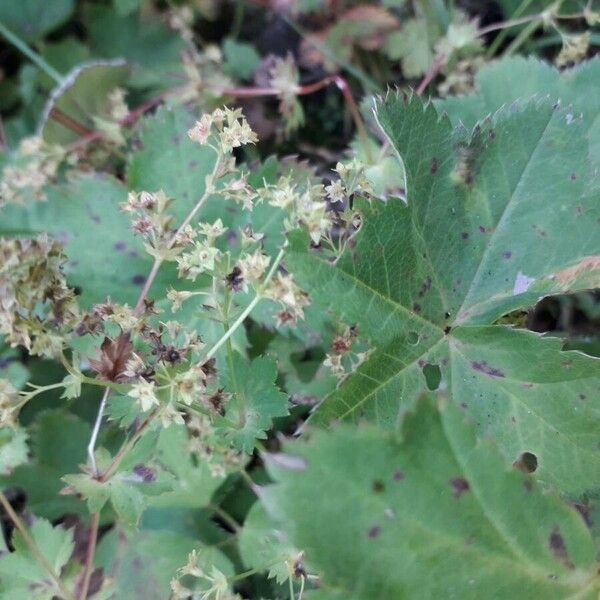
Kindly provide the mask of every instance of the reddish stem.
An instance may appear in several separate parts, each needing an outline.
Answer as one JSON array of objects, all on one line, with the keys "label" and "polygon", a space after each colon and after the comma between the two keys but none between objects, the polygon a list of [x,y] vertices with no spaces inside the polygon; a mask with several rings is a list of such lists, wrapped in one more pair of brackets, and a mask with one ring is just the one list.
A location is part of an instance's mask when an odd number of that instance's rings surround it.
[{"label": "reddish stem", "polygon": [[84,570],[80,590],[78,596],[79,600],[87,600],[91,576],[94,570],[94,559],[97,542],[100,514],[97,512],[92,514],[91,519],[88,543],[86,553]]},{"label": "reddish stem", "polygon": [[417,88],[416,89],[416,94],[421,96],[429,84],[439,73],[446,63],[448,58],[445,54],[439,54],[435,59],[432,65]]}]

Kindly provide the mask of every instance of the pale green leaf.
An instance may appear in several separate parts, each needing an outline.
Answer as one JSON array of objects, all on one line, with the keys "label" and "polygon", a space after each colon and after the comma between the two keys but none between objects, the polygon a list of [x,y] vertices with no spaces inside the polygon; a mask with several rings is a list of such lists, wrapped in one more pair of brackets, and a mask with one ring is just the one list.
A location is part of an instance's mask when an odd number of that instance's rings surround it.
[{"label": "pale green leaf", "polygon": [[509,460],[516,461],[523,452],[536,454],[539,478],[574,494],[596,487],[600,477],[597,429],[600,413],[597,391],[600,362],[580,354],[560,352],[560,342],[491,324],[505,313],[534,304],[542,296],[600,285],[599,196],[586,146],[581,141],[586,123],[571,121],[549,101],[538,101],[500,112],[477,129],[470,140],[416,97],[407,102],[393,94],[376,106],[379,121],[402,158],[407,176],[407,204],[396,198],[385,203],[359,204],[365,222],[352,247],[335,266],[318,252],[306,250],[305,240],[296,238],[287,261],[303,286],[347,324],[357,324],[375,352],[341,388],[326,399],[315,415],[316,422],[369,419],[391,428],[398,425],[406,409],[438,378],[454,402],[466,404],[476,417],[480,434],[493,433]]},{"label": "pale green leaf", "polygon": [[18,428],[4,427],[0,429],[0,475],[8,475],[18,466],[27,462],[29,451],[27,443],[28,439],[27,433],[24,429]]},{"label": "pale green leaf", "polygon": [[600,100],[596,91],[600,82],[600,60],[596,58],[572,68],[561,72],[547,63],[532,57],[528,58],[515,56],[485,65],[478,73],[476,79],[476,93],[465,96],[449,97],[435,102],[440,113],[446,112],[454,125],[461,122],[469,129],[487,115],[495,112],[504,105],[509,105],[518,99],[526,100],[534,96],[541,98],[547,95],[552,101],[560,101],[565,110],[565,119],[569,113],[574,121],[584,116],[588,130],[600,112]]},{"label": "pale green leaf", "polygon": [[404,421],[400,437],[370,426],[356,428],[345,426],[329,431],[313,431],[308,442],[293,442],[284,447],[284,456],[267,461],[275,485],[266,490],[264,501],[297,546],[305,550],[307,569],[321,576],[324,598],[367,599],[489,598],[510,600],[538,598],[595,598],[598,594],[595,551],[590,534],[580,515],[555,496],[544,494],[529,476],[507,466],[489,440],[482,443],[460,409],[445,402],[440,409],[429,399],[423,399]]},{"label": "pale green leaf", "polygon": [[[48,200],[44,202],[28,202],[23,205],[8,205],[3,208],[0,232],[4,235],[34,235],[43,231],[64,242],[69,261],[65,269],[70,284],[81,288],[80,300],[84,307],[104,301],[108,295],[116,302],[134,304],[152,264],[152,259],[145,251],[139,236],[135,236],[132,230],[130,217],[120,209],[120,204],[126,201],[127,189],[114,178],[90,175],[79,177],[69,184],[50,187],[48,191]],[[170,276],[162,269],[157,278],[157,285],[164,289]]]},{"label": "pale green leaf", "polygon": [[[195,120],[193,115],[182,107],[174,108],[163,107],[143,122],[140,138],[141,149],[133,153],[128,170],[128,186],[133,190],[155,192],[161,189],[169,196],[175,199],[172,212],[181,220],[185,217],[204,193],[206,176],[212,171],[216,158],[216,153],[210,147],[202,146],[188,138],[187,132],[194,124]],[[223,200],[219,199],[221,210]]]},{"label": "pale green leaf", "polygon": [[287,535],[265,510],[258,501],[251,509],[246,518],[239,537],[239,548],[241,557],[246,567],[268,572],[269,577],[275,578],[278,583],[284,583],[291,575],[290,566],[300,554],[288,540]]},{"label": "pale green leaf", "polygon": [[3,488],[14,487],[26,490],[28,510],[37,515],[54,520],[67,513],[85,513],[85,505],[72,496],[63,496],[59,494],[64,485],[60,478],[66,473],[77,471],[79,465],[86,462],[86,447],[91,434],[91,428],[88,423],[71,413],[61,410],[50,410],[37,415],[34,424],[29,428],[31,455],[31,460],[26,464],[19,465],[8,475],[1,475],[0,482]]},{"label": "pale green leaf", "polygon": [[[45,570],[24,540],[20,532],[16,531],[13,536],[12,542],[14,547],[14,552],[0,556],[0,597],[18,600],[29,598],[49,600],[56,596],[56,587]],[[67,530],[59,526],[53,528],[50,522],[44,519],[36,519],[30,527],[29,532],[39,551],[45,558],[57,575],[66,564],[74,550],[73,530]]]},{"label": "pale green leaf", "polygon": [[23,0],[19,1],[11,0],[3,0],[0,4],[0,21],[20,38],[26,41],[36,41],[62,24],[68,19],[73,11],[75,4],[74,0]]},{"label": "pale green leaf", "polygon": [[275,361],[267,357],[260,357],[251,362],[245,359],[239,354],[235,353],[228,362],[228,368],[223,378],[223,387],[233,395],[227,407],[225,418],[234,425],[223,425],[218,428],[231,442],[238,449],[249,453],[254,449],[256,440],[265,439],[267,430],[272,426],[273,418],[288,415],[288,400],[287,395],[281,392],[276,385],[277,367]]},{"label": "pale green leaf", "polygon": [[245,42],[240,42],[232,38],[226,38],[223,43],[223,51],[226,62],[223,69],[229,74],[240,79],[249,79],[260,64],[261,58],[253,45]]},{"label": "pale green leaf", "polygon": [[81,133],[75,131],[55,118],[51,118],[52,111],[57,110],[75,122],[86,127],[92,132],[95,128],[94,117],[105,118],[109,117],[109,103],[108,96],[115,88],[124,86],[129,76],[129,68],[122,60],[89,62],[79,65],[66,75],[62,83],[55,88],[44,109],[43,122],[41,133],[45,141],[52,144],[66,145],[81,139]]},{"label": "pale green leaf", "polygon": [[434,58],[432,46],[429,37],[427,22],[423,19],[410,19],[404,23],[400,31],[392,33],[387,39],[385,49],[389,57],[393,59],[401,60],[402,68],[405,77],[410,78],[415,78],[427,72]]},{"label": "pale green leaf", "polygon": [[190,440],[186,426],[172,425],[160,432],[153,463],[168,473],[173,477],[173,482],[169,491],[149,499],[149,505],[153,507],[201,507],[209,503],[213,493],[222,482],[221,478],[212,476],[208,463],[195,457],[190,452]]}]

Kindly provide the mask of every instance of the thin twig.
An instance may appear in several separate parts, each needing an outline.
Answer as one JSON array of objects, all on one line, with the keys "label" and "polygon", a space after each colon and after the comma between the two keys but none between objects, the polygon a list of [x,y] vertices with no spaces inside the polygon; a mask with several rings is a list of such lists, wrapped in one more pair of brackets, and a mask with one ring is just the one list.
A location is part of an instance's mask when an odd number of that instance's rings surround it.
[{"label": "thin twig", "polygon": [[65,600],[76,600],[74,594],[68,590],[48,560],[41,551],[22,520],[15,511],[3,492],[0,491],[0,503],[18,531],[19,531],[25,543],[38,562],[46,571],[62,595]]},{"label": "thin twig", "polygon": [[261,286],[257,291],[255,297],[239,316],[231,326],[215,344],[209,350],[204,357],[204,361],[213,357],[222,346],[228,340],[244,321],[258,303],[263,298],[262,293],[273,276],[282,259],[285,252],[285,247],[281,248]]},{"label": "thin twig", "polygon": [[98,471],[95,456],[95,448],[104,412],[108,398],[110,394],[110,388],[106,387],[101,400],[96,418],[91,436],[87,448],[88,458],[89,456],[94,476],[98,475]]},{"label": "thin twig", "polygon": [[113,476],[122,461],[138,440],[148,428],[161,411],[161,406],[153,410],[135,432],[123,445],[113,459],[113,460],[109,466],[103,474],[98,476],[97,480],[101,482],[106,482]]},{"label": "thin twig", "polygon": [[422,95],[425,90],[431,81],[438,75],[442,68],[446,65],[448,57],[444,54],[439,54],[435,59],[432,64],[430,68],[419,85],[416,89],[416,95]]},{"label": "thin twig", "polygon": [[15,47],[20,51],[59,85],[63,83],[63,76],[38,54],[34,51],[22,40],[2,23],[0,21],[0,33]]},{"label": "thin twig", "polygon": [[100,514],[97,512],[91,515],[90,529],[88,543],[86,553],[85,564],[79,596],[79,600],[86,600],[88,596],[88,593],[91,576],[94,570],[94,558],[97,541],[99,525]]},{"label": "thin twig", "polygon": [[[220,157],[218,154],[212,171],[206,180],[206,187],[203,194],[168,241],[166,250],[170,250],[174,245],[183,231],[187,227],[203,205],[214,192],[213,182],[220,165]],[[163,258],[155,258],[154,264],[141,292],[138,299],[134,310],[134,314],[139,315],[142,310],[144,302],[156,277],[163,262]]]}]

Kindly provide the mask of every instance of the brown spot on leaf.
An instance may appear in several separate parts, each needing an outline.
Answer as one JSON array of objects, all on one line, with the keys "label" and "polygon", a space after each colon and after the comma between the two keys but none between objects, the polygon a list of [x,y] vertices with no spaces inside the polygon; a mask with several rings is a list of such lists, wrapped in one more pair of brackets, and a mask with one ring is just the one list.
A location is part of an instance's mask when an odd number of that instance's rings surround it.
[{"label": "brown spot on leaf", "polygon": [[134,285],[142,286],[146,282],[146,278],[144,275],[138,274],[133,276],[131,280]]},{"label": "brown spot on leaf", "polygon": [[375,525],[369,529],[367,533],[368,537],[373,539],[378,537],[381,533],[381,527],[377,525]]},{"label": "brown spot on leaf", "polygon": [[398,470],[393,475],[394,482],[395,481],[402,481],[405,477],[404,473],[402,471]]},{"label": "brown spot on leaf", "polygon": [[596,278],[600,273],[600,254],[586,257],[578,263],[566,269],[557,272],[550,276],[550,280],[557,282],[565,289],[577,279],[583,277]]},{"label": "brown spot on leaf", "polygon": [[549,539],[549,548],[556,559],[569,569],[574,569],[574,565],[568,555],[567,549],[563,538],[558,527],[555,527],[550,534]]},{"label": "brown spot on leaf", "polygon": [[375,480],[374,480],[372,484],[372,488],[375,493],[381,493],[385,491],[385,485],[383,481],[379,479]]},{"label": "brown spot on leaf", "polygon": [[532,473],[536,471],[538,467],[538,463],[537,456],[530,452],[523,452],[517,460],[513,463],[513,467],[526,473]]},{"label": "brown spot on leaf", "polygon": [[503,256],[503,258],[507,260],[511,258],[512,256],[512,252],[510,251],[505,251],[502,256]]},{"label": "brown spot on leaf", "polygon": [[491,377],[497,377],[501,378],[505,377],[504,372],[499,369],[489,366],[486,361],[471,361],[471,367],[475,370],[479,371]]},{"label": "brown spot on leaf", "polygon": [[431,174],[435,174],[437,172],[438,168],[438,161],[436,157],[432,158],[431,163],[430,170]]},{"label": "brown spot on leaf", "polygon": [[133,467],[133,472],[140,477],[141,477],[144,482],[153,482],[156,478],[156,474],[155,470],[143,464],[138,464]]},{"label": "brown spot on leaf", "polygon": [[470,490],[470,485],[468,481],[463,477],[458,477],[450,480],[450,483],[453,489],[454,497],[458,500],[462,495]]}]

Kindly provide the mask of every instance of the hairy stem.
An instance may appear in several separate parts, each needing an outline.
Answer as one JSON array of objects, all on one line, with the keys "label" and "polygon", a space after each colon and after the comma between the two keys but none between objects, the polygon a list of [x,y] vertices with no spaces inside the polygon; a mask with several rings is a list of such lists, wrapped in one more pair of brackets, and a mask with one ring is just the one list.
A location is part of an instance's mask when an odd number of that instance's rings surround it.
[{"label": "hairy stem", "polygon": [[35,558],[46,571],[56,586],[57,589],[65,600],[76,600],[74,594],[66,588],[59,575],[55,571],[53,567],[40,550],[25,524],[15,511],[3,492],[0,491],[0,503],[18,531],[20,532],[25,543]]}]

